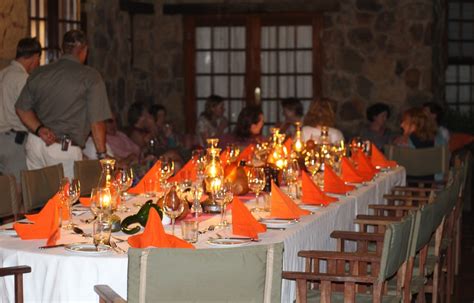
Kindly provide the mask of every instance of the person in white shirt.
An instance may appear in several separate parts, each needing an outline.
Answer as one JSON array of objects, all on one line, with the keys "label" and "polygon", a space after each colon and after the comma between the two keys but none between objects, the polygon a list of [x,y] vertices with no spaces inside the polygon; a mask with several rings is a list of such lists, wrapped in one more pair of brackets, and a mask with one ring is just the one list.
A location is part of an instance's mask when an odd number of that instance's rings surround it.
[{"label": "person in white shirt", "polygon": [[30,73],[40,65],[41,45],[36,38],[23,38],[18,42],[15,59],[11,61],[10,65],[0,71],[0,169],[0,173],[7,175],[14,175],[18,184],[20,180],[20,170],[27,170],[24,143],[26,142],[27,130],[17,115],[15,109],[15,104],[25,84]]},{"label": "person in white shirt", "polygon": [[321,131],[322,127],[328,127],[328,135],[329,143],[334,144],[338,143],[344,139],[342,132],[334,127],[335,121],[335,114],[330,102],[326,99],[320,99],[322,100],[317,100],[312,103],[306,115],[303,120],[302,137],[304,141],[312,140],[316,143],[320,143]]}]

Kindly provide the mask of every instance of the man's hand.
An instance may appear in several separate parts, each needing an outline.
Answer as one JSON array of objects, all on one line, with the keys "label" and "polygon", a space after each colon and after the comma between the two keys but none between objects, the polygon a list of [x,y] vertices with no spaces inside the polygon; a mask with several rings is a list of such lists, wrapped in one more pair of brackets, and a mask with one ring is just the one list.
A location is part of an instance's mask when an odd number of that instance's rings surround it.
[{"label": "man's hand", "polygon": [[56,137],[53,131],[46,127],[41,127],[38,132],[38,136],[44,141],[47,146],[48,146],[56,142]]}]

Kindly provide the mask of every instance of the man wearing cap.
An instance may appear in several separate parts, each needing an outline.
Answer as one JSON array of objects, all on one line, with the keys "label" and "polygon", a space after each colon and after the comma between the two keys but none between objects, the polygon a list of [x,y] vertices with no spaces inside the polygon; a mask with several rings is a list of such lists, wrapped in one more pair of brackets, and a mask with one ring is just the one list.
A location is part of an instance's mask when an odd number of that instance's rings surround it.
[{"label": "man wearing cap", "polygon": [[91,130],[99,159],[105,157],[106,153],[105,136],[105,120],[110,119],[111,114],[104,82],[99,73],[94,69],[84,65],[86,59],[88,48],[85,34],[79,30],[70,30],[64,36],[62,46],[64,54],[58,61],[39,68],[30,76],[15,105],[17,114],[30,131],[25,147],[28,169],[36,169],[60,163],[63,163],[65,177],[72,177],[74,161],[82,160],[82,149]]},{"label": "man wearing cap", "polygon": [[9,66],[0,71],[0,147],[0,173],[7,175],[14,175],[18,184],[20,181],[20,170],[26,170],[25,145],[27,130],[16,114],[15,109],[15,103],[31,72],[39,66],[41,51],[41,45],[37,39],[28,37],[20,40],[17,45],[16,56],[11,62]]}]

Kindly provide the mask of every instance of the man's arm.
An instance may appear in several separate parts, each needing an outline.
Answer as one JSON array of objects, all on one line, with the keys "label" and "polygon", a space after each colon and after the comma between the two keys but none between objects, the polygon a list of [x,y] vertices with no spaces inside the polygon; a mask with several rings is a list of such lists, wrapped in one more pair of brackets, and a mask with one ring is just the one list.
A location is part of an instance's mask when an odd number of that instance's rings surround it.
[{"label": "man's arm", "polygon": [[16,107],[16,112],[18,116],[24,125],[33,133],[41,138],[48,146],[56,142],[56,137],[54,133],[48,127],[44,126],[38,118],[35,112],[31,110],[25,111]]},{"label": "man's arm", "polygon": [[107,152],[106,147],[106,125],[104,121],[98,121],[100,122],[95,122],[91,123],[91,127],[92,135],[96,149],[98,154],[106,153]]}]

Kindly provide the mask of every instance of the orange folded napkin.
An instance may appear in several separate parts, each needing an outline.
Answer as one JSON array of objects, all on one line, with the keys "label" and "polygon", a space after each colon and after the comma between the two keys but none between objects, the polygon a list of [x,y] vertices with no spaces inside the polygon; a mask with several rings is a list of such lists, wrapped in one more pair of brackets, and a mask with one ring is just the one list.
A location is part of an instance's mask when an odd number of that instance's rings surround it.
[{"label": "orange folded napkin", "polygon": [[293,140],[291,137],[287,137],[289,138],[284,142],[284,146],[285,146],[288,152],[290,152],[292,150]]},{"label": "orange folded napkin", "polygon": [[197,172],[195,168],[195,164],[193,160],[191,159],[182,167],[180,171],[177,172],[174,176],[169,178],[167,182],[182,182],[186,180],[196,181],[197,177]]},{"label": "orange folded napkin", "polygon": [[241,163],[239,162],[243,160],[245,161],[248,161],[253,153],[255,148],[255,145],[253,144],[249,144],[239,155],[237,161],[237,163]]},{"label": "orange folded napkin", "polygon": [[343,157],[341,163],[341,170],[342,172],[341,177],[343,181],[353,183],[361,183],[365,181],[365,178],[364,178],[358,173],[356,169],[347,157]]},{"label": "orange folded napkin", "polygon": [[58,208],[54,200],[52,198],[43,208],[39,214],[33,215],[27,215],[28,219],[34,223],[30,224],[15,223],[13,226],[18,235],[22,240],[43,239],[48,239],[47,245],[54,245],[60,236],[59,223],[59,217]]},{"label": "orange folded napkin", "polygon": [[156,179],[160,175],[161,161],[157,161],[149,170],[145,175],[138,183],[137,185],[132,188],[131,188],[127,191],[130,193],[136,194],[140,194],[145,192],[145,184],[148,179],[154,178]]},{"label": "orange folded napkin", "polygon": [[371,180],[375,175],[378,171],[372,164],[369,159],[365,154],[365,153],[361,151],[359,151],[354,154],[354,159],[357,165],[357,170],[359,174],[367,180]]},{"label": "orange folded napkin", "polygon": [[313,181],[311,178],[306,172],[302,171],[302,196],[301,201],[305,204],[320,204],[327,205],[333,202],[338,201],[338,199],[333,197],[328,196],[322,192],[319,188]]},{"label": "orange folded napkin", "polygon": [[383,153],[373,144],[371,144],[371,148],[372,154],[370,160],[371,160],[371,164],[376,167],[389,168],[398,166],[397,165],[396,161],[387,160]]},{"label": "orange folded napkin", "polygon": [[327,192],[339,194],[344,194],[354,189],[356,187],[351,185],[346,185],[342,179],[338,177],[331,167],[331,166],[327,164],[325,165],[324,176],[324,192]]},{"label": "orange folded napkin", "polygon": [[256,220],[248,209],[241,201],[236,195],[233,199],[232,208],[232,230],[233,234],[237,235],[246,236],[254,239],[258,239],[258,233],[266,232],[266,225],[260,223]]},{"label": "orange folded napkin", "polygon": [[271,189],[271,212],[270,216],[274,218],[280,218],[297,219],[302,216],[310,214],[310,211],[304,210],[299,208],[297,204],[293,201],[275,185],[272,180]]},{"label": "orange folded napkin", "polygon": [[83,197],[79,198],[79,202],[82,203],[80,204],[86,207],[90,207],[91,201],[91,199],[87,197]]},{"label": "orange folded napkin", "polygon": [[[56,193],[46,204],[39,213],[26,215],[25,216],[29,221],[35,222],[42,217],[50,215],[48,213],[48,210],[49,211],[46,206],[50,204],[59,209],[61,201],[59,200],[61,199],[59,193]],[[62,207],[62,213],[61,211],[62,219],[64,220],[68,220],[69,218],[69,212],[67,207]],[[42,213],[46,210],[46,214]]]},{"label": "orange folded napkin", "polygon": [[138,248],[144,248],[152,246],[162,248],[194,248],[194,246],[187,242],[172,235],[166,234],[160,219],[158,212],[153,208],[151,208],[149,214],[148,220],[144,229],[143,233],[129,237],[128,242],[131,247]]}]

